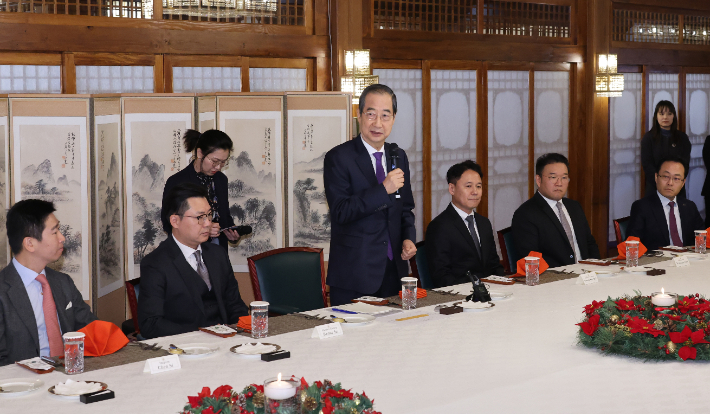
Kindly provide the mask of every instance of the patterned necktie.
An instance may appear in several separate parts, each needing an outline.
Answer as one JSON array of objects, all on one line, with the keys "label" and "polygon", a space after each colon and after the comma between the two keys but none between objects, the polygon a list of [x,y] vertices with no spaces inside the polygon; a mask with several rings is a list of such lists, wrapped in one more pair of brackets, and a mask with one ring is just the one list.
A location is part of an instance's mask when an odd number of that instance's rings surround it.
[{"label": "patterned necktie", "polygon": [[50,351],[50,356],[60,356],[64,355],[64,350],[63,341],[59,325],[56,306],[52,293],[51,288],[44,274],[39,274],[35,279],[41,284],[42,290],[42,303],[44,316]]},{"label": "patterned necktie", "polygon": [[193,253],[196,258],[197,262],[196,270],[198,274],[206,284],[209,290],[211,290],[211,285],[208,271],[205,265],[202,261],[200,252],[201,251],[197,250]]},{"label": "patterned necktie", "polygon": [[[375,152],[373,154],[375,158],[376,162],[376,166],[375,170],[377,179],[379,184],[380,184],[385,180],[386,176],[384,169],[382,165],[382,158],[383,152]],[[393,253],[389,236],[388,232],[387,249],[387,256],[389,260],[393,260]]]},{"label": "patterned necktie", "polygon": [[[569,243],[572,248],[573,254],[576,255],[575,253],[573,233],[572,232],[571,227],[564,213],[563,207],[563,203],[559,200],[556,205],[559,213],[559,218],[568,239]],[[575,260],[576,262],[576,257]]]},{"label": "patterned necktie", "polygon": [[475,247],[478,254],[482,261],[482,256],[480,242],[477,236],[474,225],[474,216],[472,215],[468,215],[465,220],[467,221],[468,225],[469,231],[474,242]]},{"label": "patterned necktie", "polygon": [[677,225],[676,219],[674,211],[675,202],[671,201],[668,204],[670,208],[669,217],[669,221],[668,219],[669,224],[672,246],[683,246],[682,241],[679,235]]}]

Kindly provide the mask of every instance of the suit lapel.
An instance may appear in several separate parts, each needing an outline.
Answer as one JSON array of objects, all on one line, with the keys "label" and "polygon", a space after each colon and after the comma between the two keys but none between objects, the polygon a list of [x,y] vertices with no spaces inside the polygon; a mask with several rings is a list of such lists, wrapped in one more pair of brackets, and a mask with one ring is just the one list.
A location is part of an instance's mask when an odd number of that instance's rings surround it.
[{"label": "suit lapel", "polygon": [[657,223],[661,224],[659,227],[663,230],[661,231],[664,241],[664,246],[670,245],[670,238],[668,221],[665,214],[664,207],[662,202],[657,193],[653,195],[654,201],[652,207],[652,213]]},{"label": "suit lapel", "polygon": [[[461,217],[451,204],[449,205],[445,211],[446,211],[454,226],[459,232],[466,241],[474,255],[478,257],[478,253],[473,240],[471,234],[467,225],[461,218]],[[479,256],[479,260],[481,259]]]},{"label": "suit lapel", "polygon": [[12,263],[4,269],[4,277],[7,287],[8,296],[14,307],[19,318],[27,328],[38,350],[39,348],[39,343],[37,323],[34,317],[34,312],[26,290],[22,281],[13,264]]},{"label": "suit lapel", "polygon": [[685,239],[686,229],[693,233],[695,229],[688,229],[687,226],[690,226],[690,218],[691,214],[689,212],[687,200],[683,199],[675,198],[678,203],[678,212],[681,225],[681,232],[680,236],[683,243],[685,244]]},{"label": "suit lapel", "polygon": [[173,263],[177,270],[179,275],[183,281],[200,311],[204,314],[204,305],[202,299],[199,295],[197,289],[193,288],[195,284],[195,277],[199,278],[195,270],[190,265],[185,258],[182,252],[170,234],[168,238],[172,253],[172,257],[174,257]]},{"label": "suit lapel", "polygon": [[563,238],[564,241],[566,241],[568,246],[574,251],[568,240],[567,235],[556,213],[552,209],[545,199],[537,192],[534,196],[539,206],[545,213],[552,222],[555,227],[559,232]]},{"label": "suit lapel", "polygon": [[485,268],[487,264],[485,259],[489,256],[489,249],[492,247],[487,243],[482,242],[485,240],[489,240],[488,234],[483,234],[484,231],[488,232],[487,231],[488,226],[484,226],[482,223],[484,217],[479,214],[475,214],[475,219],[479,236],[479,241],[481,248],[481,262]]},{"label": "suit lapel", "polygon": [[354,143],[356,150],[356,155],[355,160],[359,168],[367,180],[369,185],[373,187],[379,184],[378,183],[371,159],[371,157],[364,145],[362,139],[359,135],[354,139]]}]

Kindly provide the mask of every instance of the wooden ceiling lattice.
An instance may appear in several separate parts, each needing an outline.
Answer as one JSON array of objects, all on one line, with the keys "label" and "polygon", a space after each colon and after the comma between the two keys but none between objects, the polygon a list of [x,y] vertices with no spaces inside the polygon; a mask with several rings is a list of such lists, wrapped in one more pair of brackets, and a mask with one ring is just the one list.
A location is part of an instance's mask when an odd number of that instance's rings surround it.
[{"label": "wooden ceiling lattice", "polygon": [[668,43],[679,43],[680,36],[679,19],[679,14],[656,12],[650,12],[633,10],[615,9],[614,14],[612,34],[612,40],[616,41],[637,42]]},{"label": "wooden ceiling lattice", "polygon": [[[0,0],[0,12],[11,12],[53,14],[97,16],[137,18],[150,18],[150,16],[146,16],[144,6],[140,0],[132,0],[128,1],[124,0],[18,0],[14,1],[4,0]],[[149,9],[152,10],[152,2]]]},{"label": "wooden ceiling lattice", "polygon": [[374,0],[374,28],[381,29],[426,31],[460,33],[476,33],[477,0],[394,0],[386,1]]},{"label": "wooden ceiling lattice", "polygon": [[710,16],[684,16],[683,41],[687,44],[706,45],[710,45]]}]

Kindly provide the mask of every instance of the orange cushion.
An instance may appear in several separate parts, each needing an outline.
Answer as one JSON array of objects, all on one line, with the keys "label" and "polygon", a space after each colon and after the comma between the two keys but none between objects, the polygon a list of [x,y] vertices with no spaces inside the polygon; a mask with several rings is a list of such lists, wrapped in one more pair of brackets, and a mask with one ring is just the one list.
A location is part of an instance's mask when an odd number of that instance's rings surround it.
[{"label": "orange cushion", "polygon": [[78,331],[85,334],[84,355],[89,357],[108,355],[113,353],[124,347],[129,341],[127,337],[123,333],[120,328],[111,322],[96,320]]},{"label": "orange cushion", "polygon": [[[417,288],[417,297],[418,299],[422,298],[427,297],[427,292],[425,289],[421,288]],[[402,298],[402,291],[399,291],[399,297]]]},{"label": "orange cushion", "polygon": [[237,325],[238,328],[241,328],[247,331],[251,331],[251,316],[248,315],[246,316],[239,317],[239,319]]}]

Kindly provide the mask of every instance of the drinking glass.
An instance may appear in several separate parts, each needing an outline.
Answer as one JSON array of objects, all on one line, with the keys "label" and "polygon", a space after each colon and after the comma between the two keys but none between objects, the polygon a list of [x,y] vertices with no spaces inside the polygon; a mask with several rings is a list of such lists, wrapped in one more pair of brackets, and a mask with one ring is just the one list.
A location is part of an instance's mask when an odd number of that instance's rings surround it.
[{"label": "drinking glass", "polygon": [[530,286],[534,286],[539,284],[539,259],[540,258],[536,257],[529,256],[525,258],[526,285]]},{"label": "drinking glass", "polygon": [[63,335],[64,345],[65,367],[65,373],[69,375],[76,374],[84,373],[84,346],[85,334],[80,332],[68,332]]},{"label": "drinking glass", "polygon": [[266,413],[301,413],[301,384],[296,376],[283,376],[279,373],[278,377],[270,378],[264,381],[264,407]]},{"label": "drinking glass", "polygon": [[413,277],[405,277],[401,279],[402,283],[402,307],[404,310],[408,310],[416,308],[417,294],[417,279]]},{"label": "drinking glass", "polygon": [[265,338],[268,334],[268,309],[269,303],[264,301],[255,301],[250,303],[251,311],[251,334],[252,338]]},{"label": "drinking glass", "polygon": [[706,252],[707,231],[705,230],[696,230],[695,233],[695,251],[696,253],[705,254]]},{"label": "drinking glass", "polygon": [[626,268],[637,267],[639,264],[639,241],[626,241]]}]

